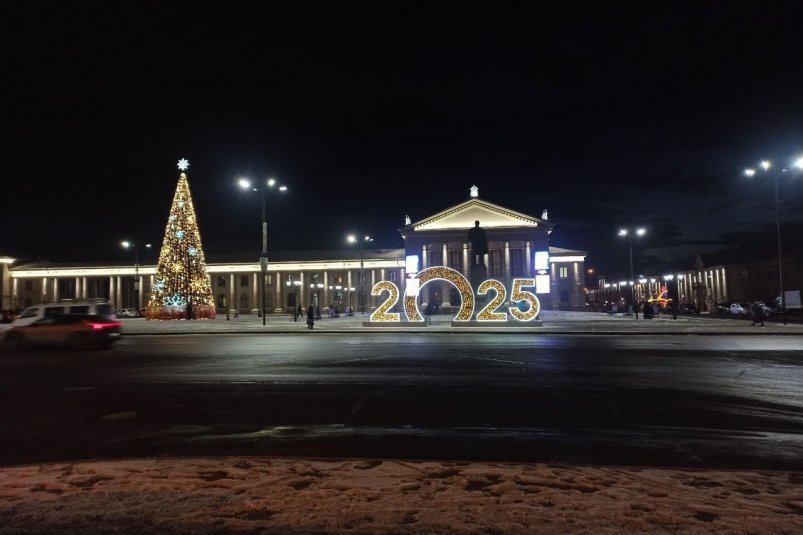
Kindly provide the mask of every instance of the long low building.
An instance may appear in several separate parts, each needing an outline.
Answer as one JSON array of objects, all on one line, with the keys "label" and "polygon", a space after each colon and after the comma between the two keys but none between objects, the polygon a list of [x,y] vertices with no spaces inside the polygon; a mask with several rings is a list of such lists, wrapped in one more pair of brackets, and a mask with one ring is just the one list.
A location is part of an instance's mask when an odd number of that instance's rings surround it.
[{"label": "long low building", "polygon": [[[510,288],[514,278],[531,278],[538,281],[536,292],[544,309],[585,309],[584,270],[586,252],[550,246],[549,241],[552,225],[545,217],[538,218],[508,209],[478,198],[476,188],[472,188],[470,200],[415,222],[407,219],[400,231],[405,240],[405,248],[325,251],[270,251],[265,283],[265,309],[267,313],[281,312],[310,304],[323,308],[331,305],[371,310],[383,302],[384,297],[371,295],[372,288],[380,281],[391,281],[404,291],[409,277],[419,270],[434,266],[446,266],[459,272],[469,279],[475,278],[474,266],[469,257],[471,246],[467,232],[478,220],[487,235],[487,254],[480,260],[484,274]],[[69,265],[45,263],[18,264],[5,270],[3,288],[7,288],[8,303],[3,308],[16,308],[65,299],[107,298],[117,308],[144,308],[152,291],[157,266],[109,263]],[[262,296],[260,281],[262,274],[258,254],[207,254],[207,269],[218,311],[235,310],[244,313],[258,313]],[[436,280],[421,287],[421,302],[435,303],[446,309],[459,305],[460,294],[449,281]]]}]

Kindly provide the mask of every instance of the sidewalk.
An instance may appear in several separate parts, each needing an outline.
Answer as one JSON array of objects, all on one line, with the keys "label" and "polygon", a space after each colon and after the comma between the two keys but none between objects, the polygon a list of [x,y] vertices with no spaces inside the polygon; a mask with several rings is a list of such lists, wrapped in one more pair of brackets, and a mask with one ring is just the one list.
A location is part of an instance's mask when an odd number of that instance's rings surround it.
[{"label": "sidewalk", "polygon": [[235,334],[253,334],[257,333],[313,335],[317,333],[433,333],[457,335],[471,333],[546,334],[620,335],[628,334],[657,335],[803,335],[803,324],[783,324],[779,322],[767,322],[765,327],[752,327],[749,319],[711,318],[705,315],[693,316],[680,316],[674,321],[671,316],[662,316],[649,320],[591,312],[543,311],[540,316],[541,326],[511,323],[501,326],[490,323],[486,326],[451,327],[452,315],[433,315],[431,325],[426,325],[422,322],[414,326],[389,323],[381,326],[364,326],[371,316],[367,311],[364,316],[357,311],[353,317],[325,318],[316,321],[312,332],[307,327],[305,319],[294,322],[289,314],[279,313],[266,315],[264,327],[260,316],[244,314],[227,320],[224,314],[212,320],[177,321],[151,321],[140,318],[122,318],[124,335]]}]

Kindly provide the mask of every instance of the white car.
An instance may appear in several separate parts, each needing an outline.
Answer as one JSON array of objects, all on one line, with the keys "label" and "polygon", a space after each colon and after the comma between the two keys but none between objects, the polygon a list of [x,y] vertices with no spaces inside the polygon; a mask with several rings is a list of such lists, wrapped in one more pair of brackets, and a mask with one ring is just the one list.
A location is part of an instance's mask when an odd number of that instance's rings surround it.
[{"label": "white car", "polygon": [[137,312],[135,309],[131,308],[124,308],[119,310],[118,309],[117,316],[119,318],[136,318],[137,316]]},{"label": "white car", "polygon": [[750,313],[750,309],[745,309],[740,303],[734,303],[730,305],[729,311],[731,315],[746,315]]}]

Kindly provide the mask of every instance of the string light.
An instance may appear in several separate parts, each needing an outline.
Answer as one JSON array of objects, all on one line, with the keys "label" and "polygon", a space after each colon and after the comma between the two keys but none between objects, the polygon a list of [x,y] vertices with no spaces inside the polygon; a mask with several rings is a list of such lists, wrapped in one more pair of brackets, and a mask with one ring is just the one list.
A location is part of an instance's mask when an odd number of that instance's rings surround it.
[{"label": "string light", "polygon": [[[211,285],[207,271],[202,245],[186,174],[181,172],[171,208],[160,253],[153,289],[146,311],[146,318],[151,319],[178,319],[186,316],[185,306],[189,303],[193,306],[193,313],[196,318],[215,318],[215,309]],[[184,159],[182,163],[184,170],[188,164]]]},{"label": "string light", "polygon": [[490,290],[495,290],[497,296],[483,308],[477,315],[477,321],[507,321],[507,313],[502,312],[498,313],[494,311],[505,301],[506,291],[502,282],[494,279],[488,279],[481,283],[477,291],[478,295],[485,295]]},{"label": "string light", "polygon": [[400,313],[389,313],[388,310],[394,307],[397,303],[399,299],[399,289],[393,282],[387,281],[380,281],[371,289],[371,296],[379,296],[384,290],[389,293],[388,298],[373,312],[369,318],[370,322],[400,322]]},{"label": "string light", "polygon": [[[451,268],[440,266],[432,266],[418,273],[416,277],[420,282],[419,289],[424,287],[426,283],[432,280],[442,280],[452,283],[457,289],[461,297],[461,307],[453,321],[470,321],[474,313],[474,296],[473,291],[469,282],[461,273]],[[405,290],[404,303],[404,308],[408,321],[415,322],[423,321],[418,308],[416,296],[408,295]]]}]

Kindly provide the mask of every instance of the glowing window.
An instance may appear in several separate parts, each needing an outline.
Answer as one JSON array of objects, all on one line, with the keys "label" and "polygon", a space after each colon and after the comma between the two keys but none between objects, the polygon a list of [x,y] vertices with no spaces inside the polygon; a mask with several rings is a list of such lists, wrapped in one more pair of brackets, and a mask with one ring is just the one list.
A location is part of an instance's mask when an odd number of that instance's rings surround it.
[{"label": "glowing window", "polygon": [[549,255],[548,251],[535,251],[535,270],[549,270]]}]

